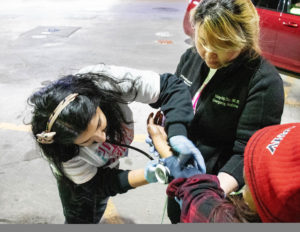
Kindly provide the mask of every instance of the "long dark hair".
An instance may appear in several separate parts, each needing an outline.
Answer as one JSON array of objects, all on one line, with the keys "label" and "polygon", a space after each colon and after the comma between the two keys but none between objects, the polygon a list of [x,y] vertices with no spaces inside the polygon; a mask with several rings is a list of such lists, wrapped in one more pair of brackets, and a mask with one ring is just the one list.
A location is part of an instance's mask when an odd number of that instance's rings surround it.
[{"label": "long dark hair", "polygon": [[[99,106],[107,118],[107,128],[106,133],[109,140],[113,142],[121,142],[125,135],[122,125],[132,123],[127,121],[118,103],[126,104],[135,99],[137,92],[135,88],[135,81],[129,79],[125,77],[121,80],[117,80],[107,75],[92,73],[84,73],[86,74],[71,75],[65,76],[32,94],[28,99],[28,104],[33,107],[32,118],[31,122],[33,135],[36,139],[36,134],[40,133],[46,129],[46,125],[49,117],[60,102],[68,95],[74,93],[80,94],[67,106],[63,110],[59,115],[52,127],[51,131],[56,132],[53,144],[38,144],[48,160],[59,172],[59,176],[65,177],[62,168],[62,162],[66,162],[79,154],[79,146],[74,144],[74,140],[86,129],[90,121],[96,112],[96,108]],[[127,82],[129,87],[126,89],[126,93],[122,92],[120,84]]]},{"label": "long dark hair", "polygon": [[209,222],[215,223],[214,222],[240,223],[245,222],[261,222],[261,220],[258,214],[250,209],[248,205],[245,202],[240,193],[239,195],[235,195],[229,196],[222,200],[211,212],[209,216]]}]

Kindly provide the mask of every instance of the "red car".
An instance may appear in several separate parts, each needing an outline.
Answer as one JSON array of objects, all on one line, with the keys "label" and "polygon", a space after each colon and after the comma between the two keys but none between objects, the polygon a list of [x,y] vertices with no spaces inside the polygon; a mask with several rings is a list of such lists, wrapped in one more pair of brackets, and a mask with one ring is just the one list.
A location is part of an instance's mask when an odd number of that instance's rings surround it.
[{"label": "red car", "polygon": [[[300,0],[252,0],[257,10],[260,17],[261,34],[260,35],[260,44],[263,56],[267,58],[274,66],[300,74]],[[189,21],[189,16],[190,10],[197,6],[201,0],[190,0],[184,17],[183,25],[185,34],[192,37],[193,30]]]}]

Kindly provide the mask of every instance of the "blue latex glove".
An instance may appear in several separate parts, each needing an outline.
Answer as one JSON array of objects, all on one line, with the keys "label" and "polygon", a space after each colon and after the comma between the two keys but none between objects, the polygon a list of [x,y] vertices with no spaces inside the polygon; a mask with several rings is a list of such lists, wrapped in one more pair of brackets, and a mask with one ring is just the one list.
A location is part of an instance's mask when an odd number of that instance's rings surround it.
[{"label": "blue latex glove", "polygon": [[145,140],[145,141],[149,146],[149,151],[152,155],[153,153],[153,156],[157,157],[161,157],[160,156],[157,150],[156,150],[152,140],[150,137],[151,136],[147,136]]},{"label": "blue latex glove", "polygon": [[170,146],[171,146],[173,150],[179,153],[179,164],[182,169],[193,156],[197,164],[196,165],[196,166],[201,172],[202,173],[206,173],[206,168],[204,160],[200,152],[190,140],[186,137],[181,135],[176,135],[178,136],[174,136],[169,139]]},{"label": "blue latex glove", "polygon": [[144,170],[144,176],[148,183],[153,183],[157,182],[157,179],[155,173],[155,169],[158,163],[158,162],[157,158],[156,160],[152,160],[148,162]]},{"label": "blue latex glove", "polygon": [[[175,178],[188,178],[197,174],[202,174],[201,169],[200,171],[197,167],[196,161],[192,158],[192,160],[188,161],[191,163],[186,166],[182,168],[180,165],[178,157],[174,156],[173,156],[160,160],[162,161],[164,166],[165,166],[169,169],[170,173],[170,176]],[[192,163],[193,161],[193,165]]]}]

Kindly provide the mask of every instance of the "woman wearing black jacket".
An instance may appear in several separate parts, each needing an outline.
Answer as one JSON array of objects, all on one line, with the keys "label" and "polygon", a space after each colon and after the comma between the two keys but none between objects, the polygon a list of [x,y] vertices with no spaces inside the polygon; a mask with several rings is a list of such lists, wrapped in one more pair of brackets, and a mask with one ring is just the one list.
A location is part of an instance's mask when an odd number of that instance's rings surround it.
[{"label": "woman wearing black jacket", "polygon": [[[250,0],[202,0],[192,13],[191,20],[195,30],[194,37],[195,47],[189,49],[182,55],[175,74],[183,80],[190,90],[195,115],[189,130],[189,137],[201,152],[204,158],[208,174],[216,174],[219,180],[221,187],[226,194],[239,189],[244,185],[243,175],[244,149],[249,139],[254,132],[263,127],[275,124],[280,124],[284,103],[284,93],[282,80],[276,69],[260,55],[260,51],[258,43],[259,35],[259,19],[255,8]],[[172,223],[179,222],[179,207],[173,199],[169,198],[168,213]]]}]

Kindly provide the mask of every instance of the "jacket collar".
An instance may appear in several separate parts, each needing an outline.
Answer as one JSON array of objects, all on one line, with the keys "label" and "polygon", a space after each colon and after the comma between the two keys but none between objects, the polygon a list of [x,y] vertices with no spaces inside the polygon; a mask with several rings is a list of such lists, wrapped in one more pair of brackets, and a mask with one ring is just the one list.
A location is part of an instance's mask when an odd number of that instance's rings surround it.
[{"label": "jacket collar", "polygon": [[217,71],[219,71],[223,73],[231,73],[237,70],[242,66],[247,66],[247,68],[253,67],[253,65],[257,64],[257,62],[261,59],[259,58],[254,58],[256,59],[251,58],[250,53],[253,52],[250,50],[245,51],[241,52],[239,56],[233,60],[230,64],[225,67],[222,68]]}]

